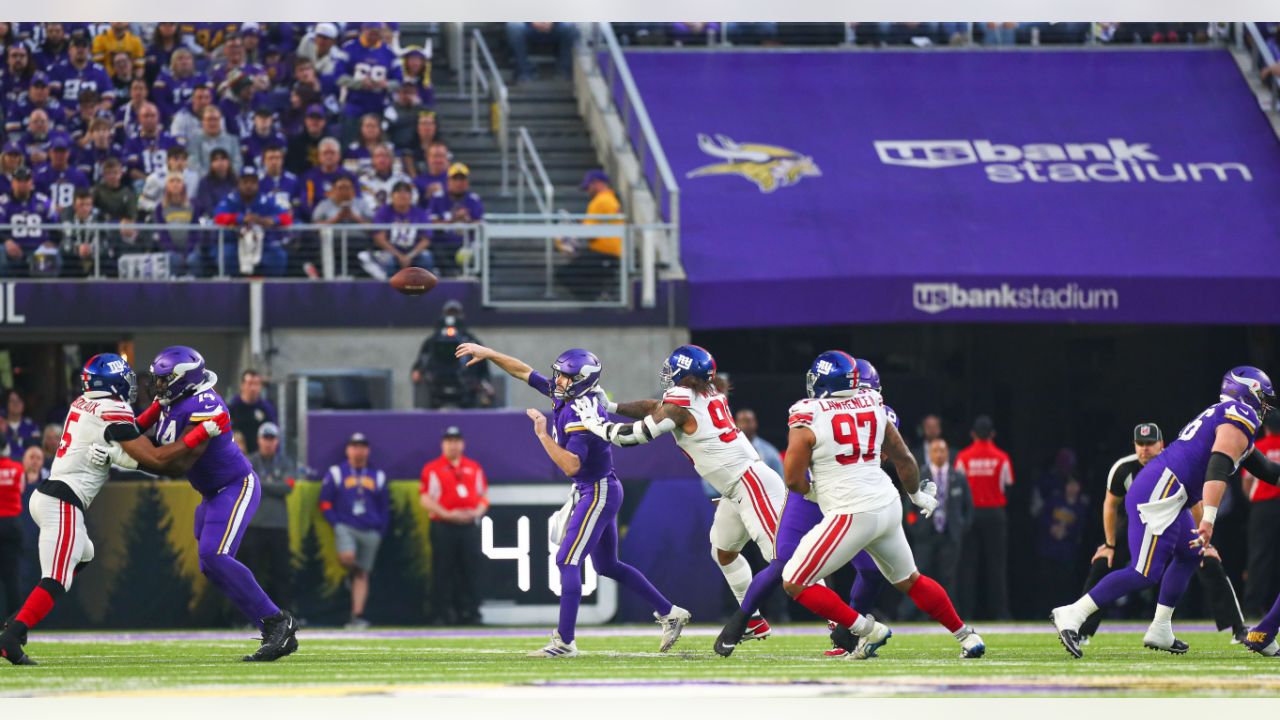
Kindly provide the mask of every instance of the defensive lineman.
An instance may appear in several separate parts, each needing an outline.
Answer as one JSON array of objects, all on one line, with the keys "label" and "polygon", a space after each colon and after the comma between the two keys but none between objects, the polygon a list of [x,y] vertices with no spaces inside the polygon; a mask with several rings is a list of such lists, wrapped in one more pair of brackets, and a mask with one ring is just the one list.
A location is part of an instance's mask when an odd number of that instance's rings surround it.
[{"label": "defensive lineman", "polygon": [[[1052,620],[1063,647],[1075,658],[1083,657],[1078,630],[1091,613],[1127,594],[1161,583],[1156,613],[1143,641],[1147,647],[1175,652],[1185,652],[1185,644],[1175,638],[1171,622],[1173,611],[1200,561],[1202,547],[1210,543],[1218,509],[1229,476],[1242,465],[1253,475],[1274,485],[1280,477],[1280,466],[1268,460],[1252,446],[1260,430],[1260,420],[1272,407],[1276,394],[1268,376],[1258,368],[1240,365],[1223,376],[1219,400],[1185,426],[1176,440],[1139,472],[1124,499],[1129,520],[1128,537],[1132,565],[1110,573],[1075,603],[1052,610]],[[1192,515],[1198,516],[1198,529]]]},{"label": "defensive lineman", "polygon": [[84,514],[106,481],[111,460],[124,467],[137,468],[140,463],[153,472],[180,475],[203,453],[208,439],[226,432],[231,424],[225,414],[205,420],[169,444],[158,448],[142,436],[135,423],[131,404],[136,396],[136,376],[123,356],[102,353],[91,358],[81,371],[82,395],[73,402],[64,425],[61,441],[55,455],[49,480],[40,484],[30,500],[30,514],[40,529],[38,544],[42,578],[0,636],[0,655],[14,665],[36,665],[23,651],[29,630],[42,621],[71,586],[76,573],[94,558],[95,548],[85,529]]},{"label": "defensive lineman", "polygon": [[[596,398],[580,398],[574,406],[587,430],[619,447],[642,445],[670,431],[679,447],[692,460],[699,475],[720,494],[710,532],[711,553],[740,606],[753,577],[750,565],[740,553],[748,541],[755,542],[764,557],[774,557],[780,511],[786,494],[781,478],[763,462],[749,440],[736,427],[724,393],[725,385],[716,374],[716,364],[711,353],[696,345],[684,345],[675,349],[663,363],[659,373],[664,392],[661,401],[651,399],[618,404],[607,403],[608,410],[638,420],[634,423],[605,422],[596,412]],[[763,639],[771,633],[767,622],[754,611],[741,635],[743,639]]]}]

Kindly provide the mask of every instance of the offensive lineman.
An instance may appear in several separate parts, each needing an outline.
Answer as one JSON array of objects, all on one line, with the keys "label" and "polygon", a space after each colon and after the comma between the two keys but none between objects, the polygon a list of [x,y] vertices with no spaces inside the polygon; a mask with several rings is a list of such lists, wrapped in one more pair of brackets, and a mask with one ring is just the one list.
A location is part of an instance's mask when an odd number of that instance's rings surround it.
[{"label": "offensive lineman", "polygon": [[40,484],[30,499],[30,513],[40,529],[38,544],[42,576],[24,604],[0,635],[0,655],[14,665],[36,665],[24,652],[28,631],[44,619],[61,596],[70,589],[75,574],[95,557],[95,548],[85,528],[84,514],[105,483],[111,462],[133,470],[141,464],[150,471],[180,476],[203,454],[208,438],[216,437],[231,428],[227,414],[207,419],[170,444],[158,448],[143,436],[135,424],[131,402],[136,398],[136,376],[125,359],[115,354],[97,354],[87,362],[81,374],[83,394],[72,403],[52,465],[50,479]]},{"label": "offensive lineman", "polygon": [[[574,406],[587,430],[618,447],[640,446],[667,432],[673,433],[677,444],[692,461],[700,476],[721,494],[710,531],[711,553],[740,606],[753,577],[749,562],[739,554],[748,541],[754,541],[764,557],[774,557],[779,515],[786,492],[780,477],[762,461],[748,439],[737,428],[724,394],[727,385],[717,376],[714,358],[707,350],[695,345],[684,345],[675,349],[661,366],[659,374],[665,391],[661,401],[651,399],[619,404],[606,403],[609,410],[638,421],[634,423],[605,422],[596,412],[595,397],[580,398]],[[764,618],[754,611],[741,635],[742,639],[764,639],[772,632]]]},{"label": "offensive lineman", "polygon": [[822,520],[806,533],[783,570],[784,590],[809,610],[847,629],[858,638],[850,659],[867,659],[893,636],[889,628],[845,604],[835,592],[817,582],[846,563],[865,548],[887,580],[906,595],[924,612],[946,627],[961,644],[961,658],[980,658],[986,649],[981,637],[959,618],[946,591],[932,579],[918,572],[902,526],[902,509],[897,491],[881,466],[882,451],[893,462],[904,491],[927,519],[939,502],[921,488],[917,463],[894,426],[887,417],[880,392],[860,387],[856,359],[841,351],[826,351],[815,359],[805,379],[809,398],[794,404],[789,413],[789,440],[784,465],[787,488],[799,494],[814,497],[822,511]]}]

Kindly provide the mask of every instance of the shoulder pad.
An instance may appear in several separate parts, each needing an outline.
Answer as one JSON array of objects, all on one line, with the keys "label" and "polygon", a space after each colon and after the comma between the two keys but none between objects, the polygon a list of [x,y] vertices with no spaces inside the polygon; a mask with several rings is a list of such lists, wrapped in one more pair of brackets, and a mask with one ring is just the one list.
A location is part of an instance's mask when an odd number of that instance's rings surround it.
[{"label": "shoulder pad", "polygon": [[805,399],[799,401],[791,406],[788,413],[788,427],[794,428],[805,427],[812,427],[814,420],[814,404],[812,399]]},{"label": "shoulder pad", "polygon": [[1233,401],[1224,404],[1224,412],[1223,416],[1225,420],[1235,422],[1245,427],[1248,433],[1251,437],[1256,433],[1260,425],[1260,422],[1256,412],[1253,408],[1240,402]]},{"label": "shoulder pad", "polygon": [[690,407],[694,398],[694,391],[690,388],[680,386],[676,386],[667,390],[662,397],[662,402],[671,404],[686,408]]}]

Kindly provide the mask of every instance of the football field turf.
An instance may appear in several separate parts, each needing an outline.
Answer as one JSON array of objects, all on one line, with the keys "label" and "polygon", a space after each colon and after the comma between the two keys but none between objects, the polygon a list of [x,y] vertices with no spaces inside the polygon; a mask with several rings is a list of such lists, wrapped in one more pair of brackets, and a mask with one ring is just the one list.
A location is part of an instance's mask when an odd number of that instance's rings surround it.
[{"label": "football field turf", "polygon": [[0,666],[0,696],[251,697],[274,695],[318,697],[364,695],[519,698],[524,697],[673,694],[690,697],[995,696],[1118,696],[1221,695],[1274,697],[1280,693],[1280,659],[1259,658],[1202,625],[1178,633],[1192,648],[1185,656],[1146,651],[1134,626],[1105,626],[1080,661],[1068,658],[1047,623],[980,627],[989,650],[981,660],[960,660],[956,642],[935,626],[902,624],[877,659],[859,662],[824,657],[825,635],[808,626],[780,627],[769,640],[742,644],[731,658],[721,658],[710,650],[716,627],[692,626],[670,654],[657,654],[657,627],[619,626],[583,629],[578,639],[580,658],[538,661],[523,655],[545,643],[545,629],[480,628],[449,630],[381,630],[357,633],[302,629],[299,653],[273,664],[244,664],[238,659],[255,646],[248,632],[44,633],[32,638],[27,651],[42,664],[37,667]]}]

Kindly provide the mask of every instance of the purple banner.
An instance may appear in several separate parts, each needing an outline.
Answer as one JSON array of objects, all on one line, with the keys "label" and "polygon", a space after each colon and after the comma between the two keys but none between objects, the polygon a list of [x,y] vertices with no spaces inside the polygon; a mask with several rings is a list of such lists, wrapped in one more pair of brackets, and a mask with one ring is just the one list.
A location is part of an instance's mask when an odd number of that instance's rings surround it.
[{"label": "purple banner", "polygon": [[1271,279],[1280,263],[1280,143],[1231,56],[1226,50],[859,53],[660,52],[629,51],[629,63],[681,186],[682,258],[690,283],[690,325],[693,329],[876,322],[1067,322],[1280,323],[1280,293]]},{"label": "purple banner", "polygon": [[[347,439],[355,432],[362,432],[369,438],[372,464],[384,470],[391,479],[418,478],[425,463],[439,456],[441,438],[446,428],[455,424],[463,432],[467,446],[465,453],[482,464],[491,482],[569,482],[550,460],[533,434],[531,422],[522,411],[475,410],[446,412],[320,411],[308,413],[308,464],[320,472],[343,459]],[[698,478],[692,464],[671,441],[665,440],[640,447],[614,450],[614,459],[619,476],[625,480]]]}]

